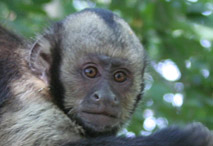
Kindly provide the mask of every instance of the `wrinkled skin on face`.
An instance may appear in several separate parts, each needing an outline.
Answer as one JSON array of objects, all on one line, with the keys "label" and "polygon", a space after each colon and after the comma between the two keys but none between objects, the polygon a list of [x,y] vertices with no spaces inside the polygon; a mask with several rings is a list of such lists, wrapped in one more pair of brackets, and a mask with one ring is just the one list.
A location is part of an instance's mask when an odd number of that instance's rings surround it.
[{"label": "wrinkled skin on face", "polygon": [[78,102],[76,109],[75,109],[77,113],[74,114],[81,124],[89,128],[98,132],[107,131],[117,127],[120,123],[122,118],[122,104],[125,104],[126,94],[132,85],[133,80],[133,76],[129,67],[125,66],[121,60],[122,59],[116,59],[101,55],[94,55],[84,59],[80,66],[76,71],[80,73],[76,77],[78,80],[78,84],[81,84],[82,90],[74,93],[78,93],[74,96]]},{"label": "wrinkled skin on face", "polygon": [[[69,115],[71,119],[76,119],[78,123],[86,129],[91,132],[97,134],[105,134],[109,133],[116,132],[123,123],[123,121],[129,118],[130,114],[127,110],[132,110],[133,112],[134,108],[130,109],[126,109],[125,106],[133,107],[136,102],[136,94],[132,97],[127,95],[134,91],[134,76],[137,71],[132,68],[130,62],[126,59],[119,58],[115,58],[104,55],[91,54],[81,58],[78,65],[72,69],[72,73],[69,75],[76,80],[70,85],[69,81],[64,81],[64,85],[65,89],[69,90],[72,96],[68,93],[65,97],[66,100],[70,100],[66,103],[70,104],[71,99],[69,98],[75,99],[73,105],[67,105],[68,116]],[[62,73],[63,78],[68,75]]]}]

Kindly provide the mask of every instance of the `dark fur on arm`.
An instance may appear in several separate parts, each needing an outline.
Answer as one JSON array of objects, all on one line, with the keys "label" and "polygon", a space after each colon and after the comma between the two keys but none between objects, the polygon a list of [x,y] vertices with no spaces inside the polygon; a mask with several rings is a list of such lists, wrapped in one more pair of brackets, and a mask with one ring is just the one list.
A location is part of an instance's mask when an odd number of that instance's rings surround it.
[{"label": "dark fur on arm", "polygon": [[141,136],[133,138],[117,137],[103,137],[91,139],[87,139],[79,141],[78,142],[65,144],[64,146],[94,146],[92,145],[99,146],[119,146],[123,145],[128,146],[213,146],[213,136],[206,128],[199,124],[192,124],[185,129],[181,129],[177,127],[172,127],[163,129],[149,136]]}]

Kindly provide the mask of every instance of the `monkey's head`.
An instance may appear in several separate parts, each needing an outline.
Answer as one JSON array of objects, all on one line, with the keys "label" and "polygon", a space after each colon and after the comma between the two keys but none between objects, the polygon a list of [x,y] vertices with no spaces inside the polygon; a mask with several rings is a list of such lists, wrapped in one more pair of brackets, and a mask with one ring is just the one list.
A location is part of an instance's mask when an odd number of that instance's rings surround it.
[{"label": "monkey's head", "polygon": [[47,82],[51,90],[55,104],[67,114],[70,118],[78,123],[89,133],[98,134],[113,134],[130,118],[140,98],[141,93],[143,89],[143,76],[145,65],[145,56],[144,51],[138,39],[125,21],[108,10],[98,9],[87,9],[71,15],[61,22],[56,24],[39,38],[32,48],[30,59],[30,65],[33,72],[40,76],[42,80]]}]

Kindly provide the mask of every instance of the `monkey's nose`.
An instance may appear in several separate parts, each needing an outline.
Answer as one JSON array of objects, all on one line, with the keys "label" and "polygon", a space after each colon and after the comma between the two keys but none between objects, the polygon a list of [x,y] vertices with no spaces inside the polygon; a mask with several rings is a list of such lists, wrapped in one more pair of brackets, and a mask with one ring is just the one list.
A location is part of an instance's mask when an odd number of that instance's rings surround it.
[{"label": "monkey's nose", "polygon": [[92,98],[93,102],[98,103],[103,103],[101,102],[105,103],[109,103],[115,105],[119,104],[119,101],[116,96],[112,93],[107,93],[99,92],[95,92],[92,96]]}]

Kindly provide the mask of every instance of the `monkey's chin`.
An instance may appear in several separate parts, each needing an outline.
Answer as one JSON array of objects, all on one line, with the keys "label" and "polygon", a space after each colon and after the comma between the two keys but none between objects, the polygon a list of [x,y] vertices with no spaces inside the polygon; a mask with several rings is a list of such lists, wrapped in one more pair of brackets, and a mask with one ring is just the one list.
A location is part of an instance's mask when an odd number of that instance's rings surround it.
[{"label": "monkey's chin", "polygon": [[85,127],[83,128],[89,129],[91,131],[98,133],[108,133],[116,130],[119,124],[119,119],[116,117],[104,114],[98,113],[99,114],[95,113],[81,112],[80,112],[78,117],[80,117],[81,125]]}]

